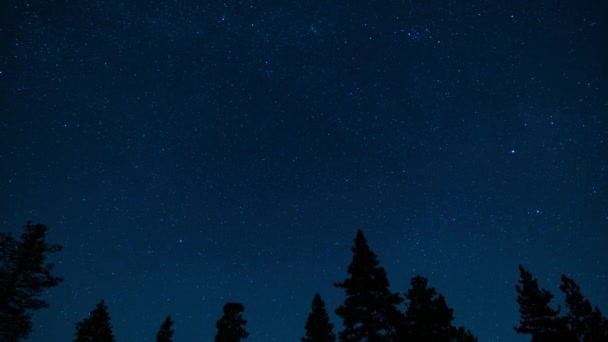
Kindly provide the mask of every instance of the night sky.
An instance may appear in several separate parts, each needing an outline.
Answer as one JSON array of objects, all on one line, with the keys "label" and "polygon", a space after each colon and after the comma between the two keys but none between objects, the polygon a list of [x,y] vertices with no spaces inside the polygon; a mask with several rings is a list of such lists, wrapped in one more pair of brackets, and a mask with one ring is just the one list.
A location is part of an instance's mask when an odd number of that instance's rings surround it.
[{"label": "night sky", "polygon": [[49,242],[63,244],[64,250],[51,258],[64,282],[44,295],[52,307],[35,313],[31,342],[73,340],[76,322],[86,317],[100,299],[106,299],[117,341],[152,341],[166,314],[174,317],[175,341],[212,341],[225,301],[243,302],[251,341],[297,341],[302,335],[314,292],[320,292],[338,332],[342,323],[333,312],[343,302],[345,293],[332,285],[345,279],[356,229],[362,229],[388,274],[392,291],[404,293],[412,276],[424,275],[454,310],[456,324],[469,328],[483,341],[529,341],[512,330],[519,318],[515,287],[520,262],[563,304],[558,285],[562,273],[572,276],[592,303],[608,314],[608,4],[604,1],[224,1],[39,1],[11,0],[0,3],[0,230],[19,234],[26,220],[49,225]]}]

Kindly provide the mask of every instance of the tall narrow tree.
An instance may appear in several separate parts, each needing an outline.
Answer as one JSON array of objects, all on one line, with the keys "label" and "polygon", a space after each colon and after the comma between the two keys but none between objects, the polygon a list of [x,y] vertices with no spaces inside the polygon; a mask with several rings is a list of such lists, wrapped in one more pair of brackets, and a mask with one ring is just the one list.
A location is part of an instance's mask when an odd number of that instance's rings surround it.
[{"label": "tall narrow tree", "polygon": [[413,342],[473,341],[478,341],[470,332],[461,327],[457,328],[452,325],[453,317],[453,309],[449,308],[443,295],[437,293],[435,289],[428,286],[428,280],[422,276],[417,276],[411,279],[411,287],[405,295],[407,307],[404,324],[399,332],[400,340],[405,340]]},{"label": "tall narrow tree", "polygon": [[58,285],[63,279],[52,274],[53,264],[45,264],[46,256],[61,251],[61,246],[46,243],[45,239],[48,228],[44,225],[27,222],[20,240],[16,240],[11,234],[0,233],[0,341],[14,342],[27,337],[32,329],[31,320],[32,312],[49,306],[47,302],[39,298],[41,294],[48,289]]},{"label": "tall narrow tree", "polygon": [[397,293],[392,293],[389,289],[389,282],[384,268],[379,266],[376,254],[368,247],[367,242],[362,231],[358,230],[354,242],[352,261],[348,268],[349,277],[340,283],[334,285],[345,290],[346,296],[344,303],[336,310],[336,314],[343,318],[344,330],[339,333],[339,341],[388,341],[394,339],[396,335],[396,325],[402,319],[402,315],[398,310],[396,306],[403,301]]},{"label": "tall narrow tree", "polygon": [[312,303],[312,310],[307,319],[305,327],[306,329],[306,335],[300,340],[303,342],[335,342],[335,335],[333,332],[333,324],[329,322],[329,317],[325,307],[325,304],[318,293],[314,297]]},{"label": "tall narrow tree", "polygon": [[249,333],[244,328],[247,322],[242,317],[242,313],[244,310],[244,306],[239,303],[226,303],[223,308],[223,315],[219,321],[217,321],[216,326],[218,330],[217,334],[215,337],[215,342],[237,342],[248,337]]},{"label": "tall narrow tree", "polygon": [[157,342],[172,342],[172,338],[174,331],[172,328],[173,322],[170,316],[167,316],[163,323],[162,324],[157,334],[157,339],[156,337]]},{"label": "tall narrow tree", "polygon": [[106,306],[103,300],[97,304],[96,308],[92,311],[88,317],[77,323],[77,329],[75,342],[113,342],[114,338],[110,322],[110,317]]},{"label": "tall narrow tree", "polygon": [[523,266],[519,265],[520,276],[519,285],[516,285],[516,290],[518,294],[517,301],[519,303],[521,318],[520,325],[514,329],[521,334],[531,334],[533,342],[557,341],[557,338],[562,338],[558,341],[564,341],[564,338],[569,338],[565,341],[571,341],[567,327],[564,320],[559,315],[560,309],[559,305],[556,311],[549,306],[553,296],[549,291],[538,287],[537,281]]},{"label": "tall narrow tree", "polygon": [[582,295],[580,288],[572,279],[562,274],[560,289],[565,293],[566,308],[570,311],[566,317],[567,324],[570,330],[577,340],[583,342],[593,342],[608,341],[608,323],[598,307],[593,308],[589,300]]}]

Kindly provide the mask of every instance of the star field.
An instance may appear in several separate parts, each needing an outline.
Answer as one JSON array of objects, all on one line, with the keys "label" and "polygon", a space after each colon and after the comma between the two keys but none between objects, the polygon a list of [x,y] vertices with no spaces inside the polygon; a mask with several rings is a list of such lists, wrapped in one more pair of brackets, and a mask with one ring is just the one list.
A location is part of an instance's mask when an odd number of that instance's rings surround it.
[{"label": "star field", "polygon": [[528,341],[513,331],[519,317],[516,299],[517,265],[521,263],[562,303],[557,283],[562,272],[572,277],[595,306],[608,313],[608,215],[606,138],[608,130],[608,8],[600,1],[511,3],[391,1],[381,5],[315,1],[269,2],[139,1],[10,1],[0,6],[0,222],[3,231],[17,232],[27,219],[50,226],[49,241],[65,246],[52,260],[64,282],[45,295],[51,307],[36,313],[30,342],[73,339],[76,325],[102,298],[106,301],[117,341],[152,341],[166,314],[174,317],[175,341],[212,341],[224,302],[243,302],[250,341],[291,341],[300,339],[315,291],[321,294],[338,332],[342,323],[333,312],[345,297],[333,284],[345,279],[356,229],[362,229],[388,274],[392,290],[403,294],[416,274],[426,277],[454,310],[455,323],[469,328],[482,341]]}]

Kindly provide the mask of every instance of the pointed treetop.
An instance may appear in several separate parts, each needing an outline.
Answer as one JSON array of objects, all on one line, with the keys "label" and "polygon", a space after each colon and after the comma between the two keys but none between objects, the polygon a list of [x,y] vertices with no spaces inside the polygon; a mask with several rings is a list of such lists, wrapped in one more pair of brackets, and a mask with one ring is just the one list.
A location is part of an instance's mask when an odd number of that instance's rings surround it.
[{"label": "pointed treetop", "polygon": [[400,319],[401,314],[395,306],[403,301],[399,295],[390,291],[388,279],[384,268],[379,266],[379,262],[376,255],[369,247],[362,231],[358,229],[354,242],[352,260],[348,268],[349,277],[340,283],[335,283],[336,287],[343,288],[346,293],[345,303],[336,309],[336,314],[343,318],[345,328],[340,334],[340,340],[355,340],[359,341],[366,340],[379,340],[387,338],[391,338],[395,335],[396,327],[395,323]]},{"label": "pointed treetop", "polygon": [[356,234],[356,236],[354,240],[354,244],[352,248],[353,253],[354,252],[361,252],[359,253],[365,252],[369,252],[373,253],[370,249],[367,243],[368,242],[364,235],[364,233],[359,229]]},{"label": "pointed treetop", "polygon": [[[381,286],[385,287],[389,286],[385,271],[383,267],[379,267],[379,262],[377,256],[369,247],[366,239],[362,231],[358,230],[355,238],[353,248],[352,246],[353,257],[352,261],[348,268],[348,273],[351,274],[353,279],[357,279],[362,276],[365,277],[378,278],[381,283]],[[386,279],[386,284],[381,280]],[[337,283],[336,286],[341,287]]]},{"label": "pointed treetop", "polygon": [[332,330],[334,325],[330,323],[328,314],[325,307],[325,304],[318,293],[314,297],[312,303],[312,310],[307,319],[305,327],[306,329],[306,333],[305,337],[301,338],[301,342],[331,342],[335,341],[335,336]]},{"label": "pointed treetop", "polygon": [[110,321],[110,317],[107,308],[103,300],[101,300],[87,318],[77,323],[77,334],[75,342],[113,342],[114,338]]},{"label": "pointed treetop", "polygon": [[158,333],[157,334],[157,342],[172,342],[172,338],[174,331],[172,328],[173,323],[174,323],[171,318],[171,316],[167,316],[163,323],[162,324]]}]

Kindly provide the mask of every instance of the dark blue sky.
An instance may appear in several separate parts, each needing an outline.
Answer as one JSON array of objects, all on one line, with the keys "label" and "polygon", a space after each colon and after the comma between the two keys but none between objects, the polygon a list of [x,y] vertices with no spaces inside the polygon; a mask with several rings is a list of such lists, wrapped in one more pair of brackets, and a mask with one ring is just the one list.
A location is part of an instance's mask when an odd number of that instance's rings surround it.
[{"label": "dark blue sky", "polygon": [[65,282],[45,295],[52,307],[36,314],[31,342],[71,339],[76,325],[102,298],[107,301],[117,341],[152,341],[166,314],[175,318],[175,341],[211,341],[225,301],[243,302],[251,341],[295,341],[301,337],[314,292],[322,294],[338,331],[341,323],[333,313],[345,296],[331,284],[345,279],[356,229],[362,229],[388,274],[392,291],[407,292],[410,278],[421,273],[455,310],[456,323],[471,329],[483,341],[527,341],[512,330],[519,320],[515,288],[520,262],[563,302],[557,287],[561,273],[569,274],[602,312],[608,312],[608,156],[608,10],[604,1],[466,1],[396,1],[365,4],[331,1],[133,1],[9,1],[0,5],[0,217],[2,231],[18,232],[27,219],[50,226],[49,240],[65,247],[53,260]]}]

